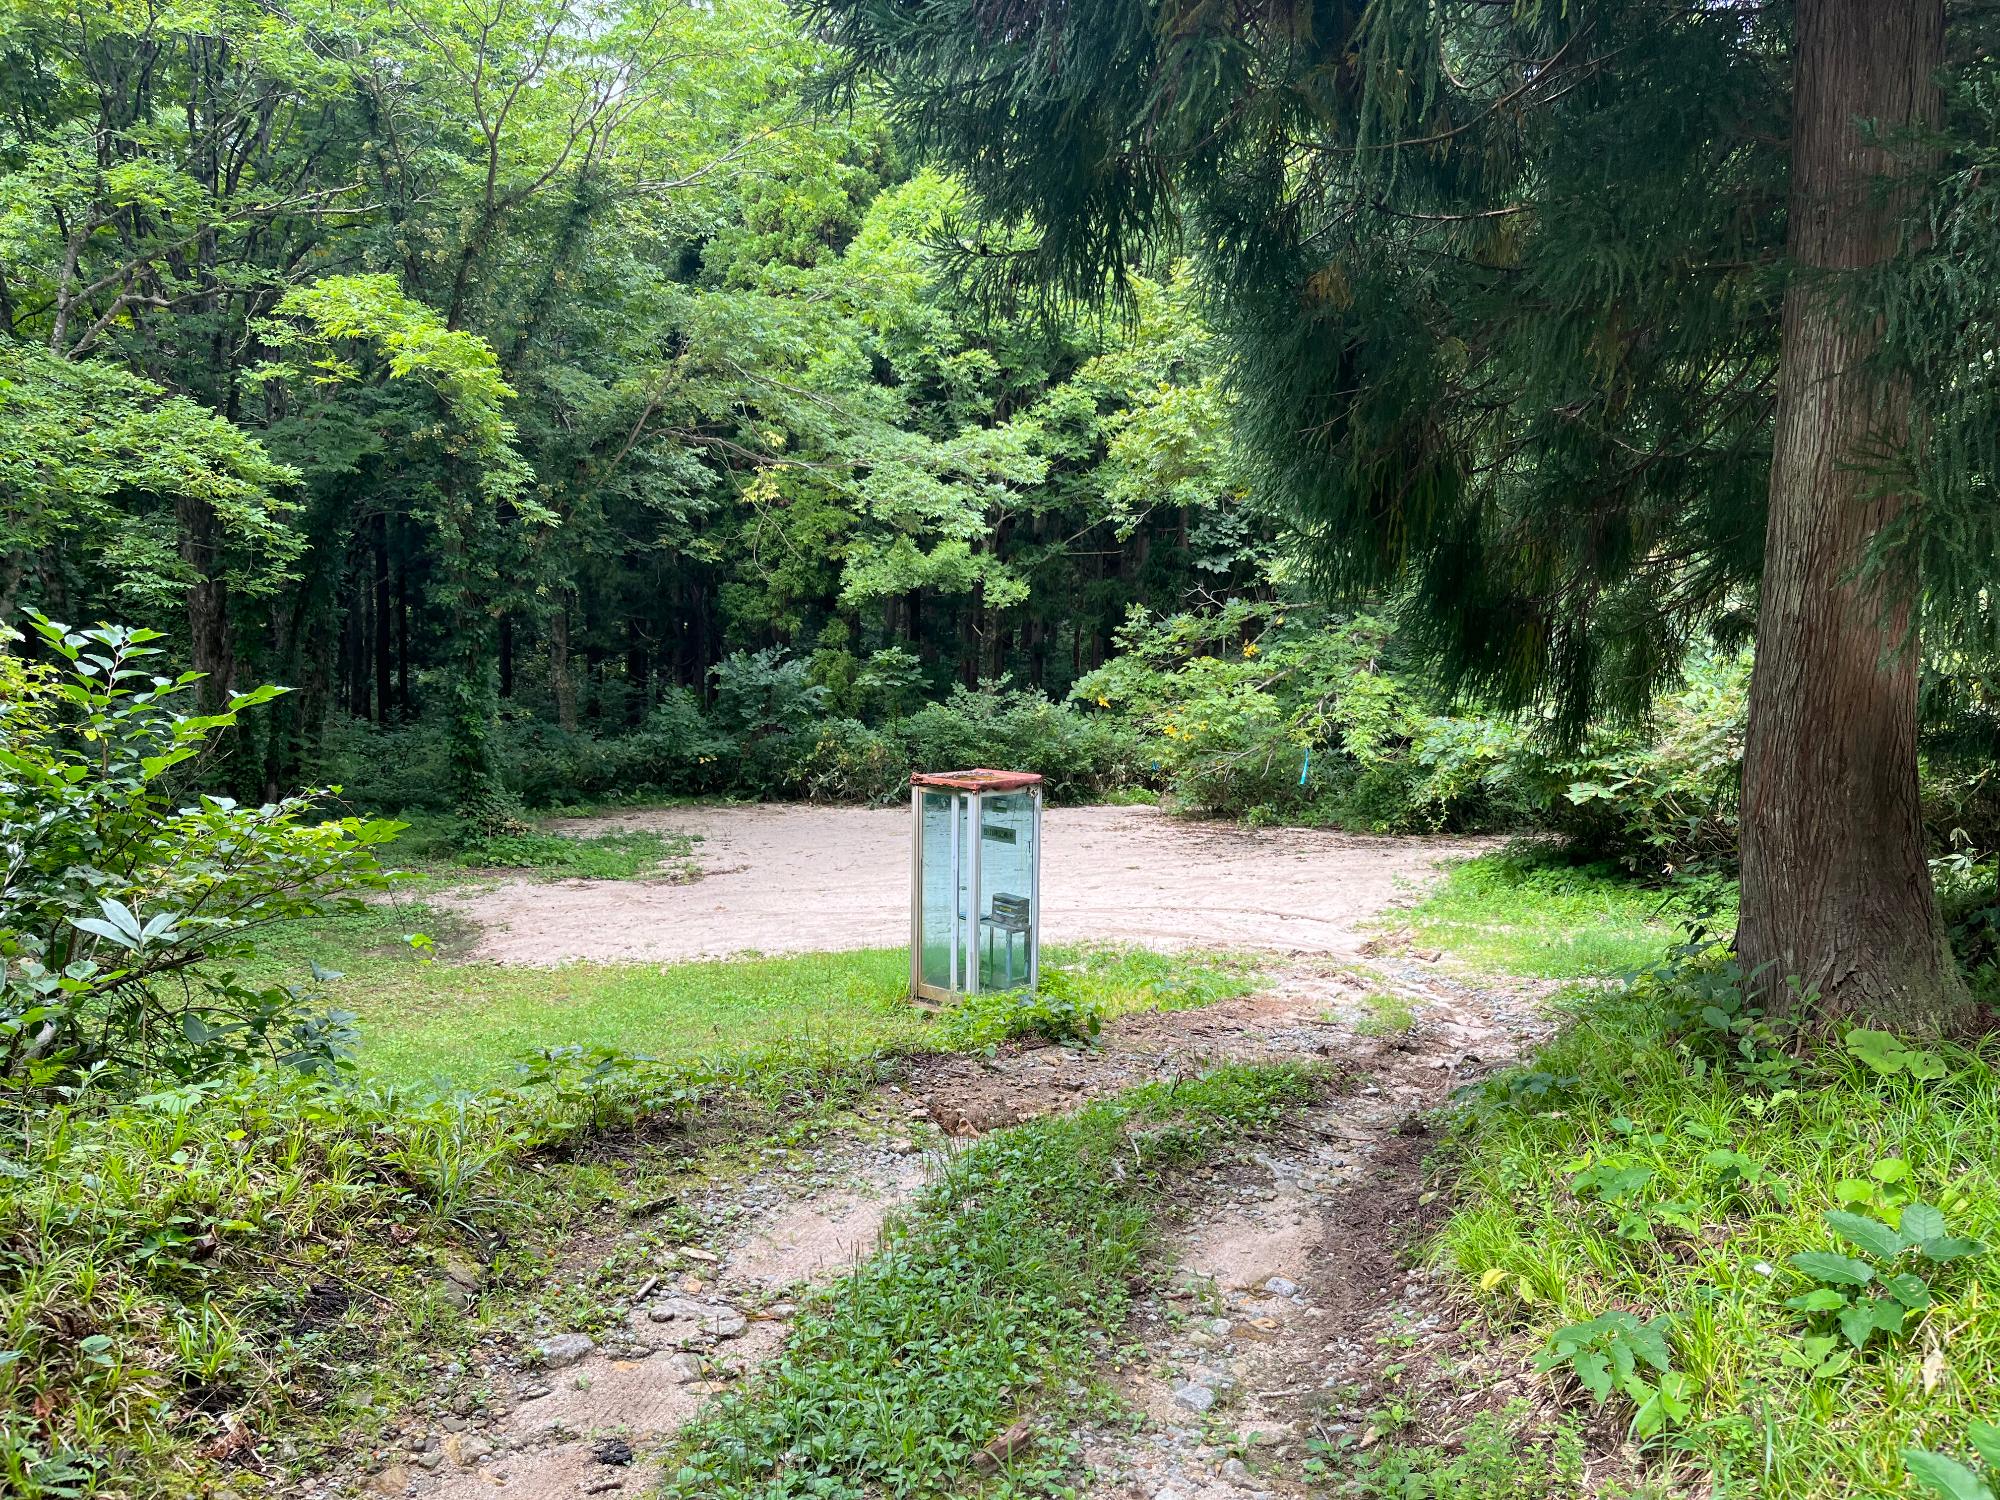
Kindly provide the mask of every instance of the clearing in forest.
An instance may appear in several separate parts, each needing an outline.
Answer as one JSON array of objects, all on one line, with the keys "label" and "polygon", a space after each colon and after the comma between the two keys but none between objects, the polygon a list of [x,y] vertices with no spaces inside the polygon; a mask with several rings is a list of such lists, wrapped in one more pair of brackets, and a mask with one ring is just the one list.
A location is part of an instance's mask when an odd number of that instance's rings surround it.
[{"label": "clearing in forest", "polygon": [[[507,963],[666,961],[893,946],[908,942],[910,813],[903,807],[867,809],[774,804],[635,810],[557,824],[562,832],[580,835],[644,829],[694,836],[698,879],[627,882],[509,879],[449,900],[480,929],[472,956]],[[1358,835],[1331,830],[1261,829],[1174,818],[1148,806],[1050,808],[1044,818],[1043,939],[1046,943],[1132,944],[1157,949],[1198,947],[1351,954],[1359,949],[1367,922],[1444,860],[1490,847],[1492,840]]]}]

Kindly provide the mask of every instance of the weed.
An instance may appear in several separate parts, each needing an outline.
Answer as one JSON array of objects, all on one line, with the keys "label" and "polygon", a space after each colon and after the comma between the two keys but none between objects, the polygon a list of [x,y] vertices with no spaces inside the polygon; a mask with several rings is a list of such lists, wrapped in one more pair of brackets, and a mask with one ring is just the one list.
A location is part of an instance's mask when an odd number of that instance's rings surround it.
[{"label": "weed", "polygon": [[1728,1011],[1720,1027],[1702,1009],[1736,992],[1728,974],[1686,970],[1647,973],[1625,989],[1569,995],[1564,1029],[1518,1073],[1465,1095],[1456,1132],[1458,1208],[1435,1243],[1435,1252],[1485,1289],[1495,1313],[1571,1346],[1562,1364],[1584,1377],[1573,1356],[1602,1355],[1616,1395],[1620,1357],[1580,1331],[1613,1308],[1663,1336],[1666,1369],[1634,1350],[1633,1370],[1657,1391],[1669,1371],[1681,1378],[1658,1414],[1670,1445],[1705,1460],[1716,1495],[1798,1500],[1893,1490],[1902,1483],[1902,1453],[1923,1431],[1963,1432],[1986,1402],[2000,1354],[2000,1274],[1981,1243],[2000,1239],[2000,1080],[1993,1046],[1861,1042],[1781,1061]]},{"label": "weed", "polygon": [[1304,1469],[1308,1481],[1325,1481],[1340,1477],[1347,1481],[1346,1493],[1358,1500],[1580,1500],[1585,1493],[1583,1440],[1572,1423],[1557,1423],[1549,1433],[1531,1432],[1526,1404],[1515,1402],[1502,1413],[1482,1413],[1451,1448],[1385,1444],[1368,1451],[1357,1449],[1351,1438],[1338,1442],[1310,1439]]},{"label": "weed", "polygon": [[1363,996],[1363,1003],[1368,1012],[1354,1027],[1363,1036],[1383,1038],[1405,1035],[1414,1028],[1416,1020],[1415,1009],[1406,998],[1390,992],[1376,991]]},{"label": "weed", "polygon": [[2000,1477],[2000,1427],[1980,1420],[1969,1424],[1967,1437],[1986,1472],[1984,1477],[1962,1462],[1947,1455],[1915,1447],[1904,1449],[1902,1456],[1908,1473],[1921,1487],[1945,1500],[1994,1500],[1994,1484]]}]

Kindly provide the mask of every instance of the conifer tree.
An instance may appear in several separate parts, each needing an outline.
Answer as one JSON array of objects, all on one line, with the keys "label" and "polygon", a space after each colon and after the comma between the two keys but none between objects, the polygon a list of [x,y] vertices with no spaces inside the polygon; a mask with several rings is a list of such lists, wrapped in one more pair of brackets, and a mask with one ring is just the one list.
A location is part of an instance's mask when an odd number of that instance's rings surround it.
[{"label": "conifer tree", "polygon": [[1328,588],[1395,590],[1406,630],[1453,684],[1547,711],[1558,730],[1643,707],[1699,632],[1758,636],[1744,787],[1741,963],[1770,1006],[1809,1008],[1810,1018],[1949,1030],[1969,1020],[1926,865],[1916,780],[1920,636],[1964,644],[1990,633],[1992,362],[1993,279],[1966,271],[1997,256],[1978,149],[1993,138],[1982,8],[1955,10],[1949,35],[1942,0],[1797,0],[1797,4],[1610,0],[817,0],[819,22],[923,146],[963,175],[1006,238],[963,235],[964,256],[994,292],[1115,298],[1128,268],[1163,239],[1197,251],[1233,350],[1242,419],[1270,489],[1292,507]]}]

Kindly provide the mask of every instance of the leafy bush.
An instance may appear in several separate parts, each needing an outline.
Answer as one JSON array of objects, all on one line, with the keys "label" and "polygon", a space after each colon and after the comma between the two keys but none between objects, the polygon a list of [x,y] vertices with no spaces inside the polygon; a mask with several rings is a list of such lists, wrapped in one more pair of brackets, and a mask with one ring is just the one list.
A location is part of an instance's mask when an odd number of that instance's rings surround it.
[{"label": "leafy bush", "polygon": [[1548,753],[1525,739],[1518,750],[1517,779],[1529,788],[1546,826],[1567,838],[1579,852],[1613,859],[1650,878],[1676,875],[1697,864],[1732,865],[1735,859],[1740,768],[1746,726],[1750,656],[1746,653],[1697,653],[1687,661],[1683,686],[1663,697],[1647,725],[1598,732],[1575,754]]},{"label": "leafy bush", "polygon": [[1092,1044],[1102,1029],[1103,1013],[1093,997],[1057,969],[1044,974],[1038,991],[983,992],[966,998],[945,1015],[940,1033],[953,1048],[991,1047],[1000,1042],[1033,1038],[1060,1045],[1081,1046]]},{"label": "leafy bush", "polygon": [[[806,665],[770,651],[733,657],[717,669],[717,701],[705,714],[692,693],[676,689],[657,704],[639,729],[616,737],[566,731],[539,721],[508,721],[501,726],[501,760],[511,788],[527,806],[543,807],[643,797],[719,794],[878,804],[901,796],[913,771],[994,765],[1041,772],[1053,800],[1085,800],[1111,793],[1140,779],[1138,735],[1129,725],[1002,684],[954,688],[948,699],[872,726],[854,718],[820,716],[824,693],[808,679]],[[329,738],[328,762],[374,806],[442,812],[447,806],[445,737],[423,723],[392,729],[350,724]]]},{"label": "leafy bush", "polygon": [[1368,615],[1339,621],[1297,606],[1237,600],[1218,610],[1154,619],[1137,609],[1117,637],[1120,654],[1077,684],[1075,698],[1134,720],[1173,796],[1189,808],[1262,821],[1328,822],[1386,830],[1457,828],[1518,823],[1526,809],[1508,779],[1510,758],[1523,735],[1502,722],[1441,717],[1414,677],[1397,670],[1388,626]]},{"label": "leafy bush", "polygon": [[380,889],[386,882],[374,854],[401,826],[388,822],[317,818],[310,794],[252,808],[210,794],[179,800],[186,769],[243,712],[277,695],[271,687],[236,696],[217,714],[183,712],[199,676],[159,677],[142,669],[159,633],[115,627],[75,631],[33,615],[30,624],[47,664],[0,653],[0,956],[0,1086],[32,1104],[88,1084],[123,1087],[160,1077],[196,1079],[255,1055],[318,1068],[336,1061],[341,1024],[314,1016],[311,996],[283,986],[255,988],[238,982],[229,964],[252,953],[251,936],[264,925],[358,907],[357,892]]}]

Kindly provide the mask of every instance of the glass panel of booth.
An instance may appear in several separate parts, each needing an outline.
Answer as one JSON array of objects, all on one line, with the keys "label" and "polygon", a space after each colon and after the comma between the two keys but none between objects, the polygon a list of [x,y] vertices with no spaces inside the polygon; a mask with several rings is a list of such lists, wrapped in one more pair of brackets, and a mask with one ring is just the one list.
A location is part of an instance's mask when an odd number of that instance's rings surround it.
[{"label": "glass panel of booth", "polygon": [[965,866],[966,794],[943,790],[920,789],[917,795],[919,825],[917,859],[920,887],[916,894],[919,917],[914,935],[919,951],[917,977],[922,985],[946,991],[958,990],[967,946],[959,913],[963,907],[963,894],[969,894],[969,870]]},{"label": "glass panel of booth", "polygon": [[979,855],[980,877],[978,935],[979,990],[1011,989],[1032,984],[1034,957],[1032,926],[1035,914],[1035,795],[1027,791],[989,793],[979,799]]}]

